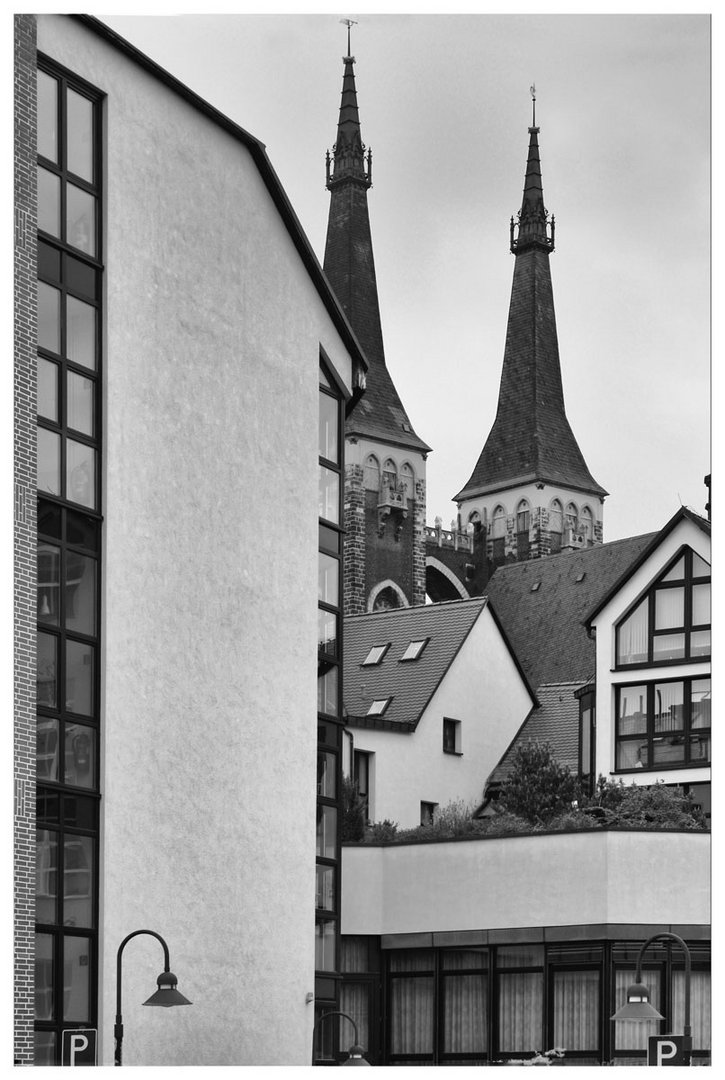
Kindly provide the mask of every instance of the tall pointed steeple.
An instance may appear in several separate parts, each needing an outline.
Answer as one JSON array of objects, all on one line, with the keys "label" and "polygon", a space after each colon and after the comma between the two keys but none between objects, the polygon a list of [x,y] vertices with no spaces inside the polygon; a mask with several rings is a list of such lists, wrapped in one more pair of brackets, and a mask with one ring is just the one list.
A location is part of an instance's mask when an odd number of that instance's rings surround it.
[{"label": "tall pointed steeple", "polygon": [[592,478],[567,419],[564,403],[549,258],[554,249],[554,217],[550,219],[544,203],[538,140],[539,128],[534,125],[528,129],[530,138],[522,203],[516,224],[511,218],[511,247],[515,262],[502,375],[495,421],[471,477],[454,499],[459,503],[494,492],[517,488],[524,484],[555,485],[601,499],[607,492]]},{"label": "tall pointed steeple", "polygon": [[327,186],[331,196],[324,261],[324,270],[369,360],[365,394],[348,420],[347,431],[426,452],[431,450],[415,433],[386,366],[366,191],[372,186],[372,155],[362,142],[354,70],[355,59],[349,52],[348,36],[348,55],[343,57],[344,73],[336,141],[332,153],[327,153]]},{"label": "tall pointed steeple", "polygon": [[367,199],[372,182],[372,155],[362,142],[354,69],[349,36],[348,21],[348,49],[344,61],[343,82],[336,141],[332,151],[327,153],[327,186],[331,197],[323,268],[368,358],[365,392],[346,419],[346,447],[344,517],[344,614],[354,614],[384,607],[411,606],[425,603],[425,568],[426,456],[430,449],[415,433],[386,365]]}]

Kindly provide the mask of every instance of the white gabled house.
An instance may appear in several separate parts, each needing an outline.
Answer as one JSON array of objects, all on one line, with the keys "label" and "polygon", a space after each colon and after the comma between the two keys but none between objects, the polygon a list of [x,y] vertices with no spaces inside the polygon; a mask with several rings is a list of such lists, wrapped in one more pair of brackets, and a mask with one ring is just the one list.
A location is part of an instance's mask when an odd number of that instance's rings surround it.
[{"label": "white gabled house", "polygon": [[369,821],[391,820],[406,828],[425,823],[436,809],[454,800],[480,801],[484,782],[537,701],[486,598],[408,608],[400,608],[351,617],[345,623],[344,692],[347,724],[353,746],[348,745],[348,767],[367,801]]},{"label": "white gabled house", "polygon": [[711,741],[710,522],[682,507],[655,537],[618,583],[602,598],[585,623],[596,640],[596,730],[593,735],[597,773],[620,777],[627,783],[650,784],[657,781],[685,786],[709,814]]}]

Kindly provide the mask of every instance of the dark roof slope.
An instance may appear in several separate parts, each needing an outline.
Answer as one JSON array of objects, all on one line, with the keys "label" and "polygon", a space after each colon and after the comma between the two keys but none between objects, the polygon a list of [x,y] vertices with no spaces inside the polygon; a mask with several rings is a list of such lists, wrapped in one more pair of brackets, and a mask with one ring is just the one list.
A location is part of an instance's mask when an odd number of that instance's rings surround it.
[{"label": "dark roof slope", "polygon": [[555,758],[561,765],[568,766],[575,773],[578,769],[578,750],[579,704],[574,692],[579,688],[580,683],[557,683],[539,687],[537,693],[540,706],[531,712],[515,736],[501,760],[488,778],[487,787],[501,783],[510,775],[512,755],[516,747],[527,742],[550,743]]},{"label": "dark roof slope", "polygon": [[[345,620],[344,677],[344,700],[348,723],[352,725],[410,731],[414,729],[431,698],[487,603],[484,598],[375,612],[351,617]],[[418,660],[401,662],[401,658],[411,641],[429,639]],[[380,665],[362,666],[372,647],[390,644]],[[365,716],[371,702],[391,697],[385,713],[379,718]]]},{"label": "dark roof slope", "polygon": [[582,683],[594,676],[595,662],[594,643],[589,637],[583,621],[601,598],[609,591],[657,534],[652,533],[608,543],[580,551],[569,552],[498,568],[488,583],[487,594],[530,684],[536,689],[545,684],[572,682]]}]

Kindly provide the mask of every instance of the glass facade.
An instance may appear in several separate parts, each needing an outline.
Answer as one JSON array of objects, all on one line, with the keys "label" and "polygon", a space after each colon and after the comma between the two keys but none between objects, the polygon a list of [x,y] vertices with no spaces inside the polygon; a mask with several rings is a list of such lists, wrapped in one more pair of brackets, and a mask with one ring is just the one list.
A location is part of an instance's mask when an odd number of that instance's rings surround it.
[{"label": "glass facade", "polygon": [[101,528],[100,455],[101,358],[100,167],[100,94],[48,65],[38,70],[38,390],[37,705],[35,1064],[59,1064],[62,1029],[97,1025],[100,687],[100,581]]},{"label": "glass facade", "polygon": [[[643,967],[643,978],[651,991],[653,1004],[670,1020],[650,1024],[610,1021],[634,976],[641,942],[594,941],[435,948],[382,949],[379,938],[343,937],[341,941],[343,980],[340,1001],[366,1035],[361,1041],[372,1064],[404,1066],[432,1065],[465,1066],[524,1060],[539,1052],[561,1047],[565,1052],[561,1065],[646,1064],[647,1036],[681,1030],[684,1022],[684,961],[677,949],[653,946]],[[709,1064],[710,1043],[710,943],[690,943],[692,959],[691,991],[694,1064]]]},{"label": "glass facade", "polygon": [[342,785],[341,631],[342,567],[343,398],[326,365],[321,361],[319,391],[319,541],[318,576],[318,726],[315,965],[316,969],[314,1057],[316,1061],[331,1063],[338,1048],[338,1026],[331,1020],[323,1022],[322,1014],[338,1009],[339,968],[340,842],[339,837]]}]

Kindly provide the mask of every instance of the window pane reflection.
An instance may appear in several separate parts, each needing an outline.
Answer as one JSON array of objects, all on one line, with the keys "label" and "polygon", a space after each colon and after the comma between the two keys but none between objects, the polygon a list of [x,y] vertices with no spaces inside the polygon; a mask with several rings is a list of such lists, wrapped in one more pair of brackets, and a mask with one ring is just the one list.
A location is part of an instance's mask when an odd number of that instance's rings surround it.
[{"label": "window pane reflection", "polygon": [[56,237],[60,237],[60,177],[39,166],[38,171],[38,189],[37,193],[38,207],[38,228]]},{"label": "window pane reflection", "polygon": [[335,969],[335,931],[336,925],[334,921],[317,922],[315,941],[315,968],[319,971],[330,971]]},{"label": "window pane reflection", "polygon": [[57,625],[59,620],[58,607],[60,588],[60,548],[39,541],[37,556],[37,617],[39,621],[52,625]]},{"label": "window pane reflection", "polygon": [[40,427],[37,430],[37,485],[39,490],[48,492],[56,495],[60,495],[60,436],[56,433]]},{"label": "window pane reflection", "polygon": [[91,837],[71,836],[64,839],[63,906],[64,926],[74,926],[91,927],[93,922],[94,842]]},{"label": "window pane reflection", "polygon": [[324,553],[320,553],[318,563],[318,600],[333,606],[337,606],[339,601],[339,577],[340,561]]},{"label": "window pane reflection", "polygon": [[39,830],[36,835],[36,923],[54,924],[57,920],[58,872],[58,855],[57,834],[47,830]]},{"label": "window pane reflection", "polygon": [[317,791],[318,795],[330,798],[335,798],[336,790],[336,755],[328,752],[319,751],[317,761]]},{"label": "window pane reflection", "polygon": [[79,1022],[89,1022],[91,944],[89,939],[84,937],[66,936],[64,940],[64,984],[63,1019]]},{"label": "window pane reflection", "polygon": [[329,910],[334,910],[335,905],[334,901],[335,895],[335,868],[323,865],[316,866],[316,907],[320,909]]},{"label": "window pane reflection", "polygon": [[57,662],[58,640],[54,635],[38,632],[37,637],[37,698],[38,704],[53,709],[57,709]]},{"label": "window pane reflection", "polygon": [[65,687],[65,708],[72,712],[90,716],[94,712],[93,689],[94,663],[94,651],[93,646],[80,642],[66,640]]},{"label": "window pane reflection", "polygon": [[64,763],[64,779],[65,783],[84,788],[93,789],[96,783],[95,772],[96,750],[96,733],[94,729],[83,725],[66,723],[65,728]]},{"label": "window pane reflection", "polygon": [[58,158],[57,148],[58,138],[57,120],[58,116],[58,81],[42,71],[38,71],[37,86],[37,152],[57,164]]},{"label": "window pane reflection", "polygon": [[66,556],[64,583],[64,598],[65,606],[64,623],[67,628],[91,635],[95,633],[95,603],[96,591],[95,587],[96,561],[91,558],[69,550]]},{"label": "window pane reflection", "polygon": [[323,805],[318,805],[317,810],[317,856],[334,859],[336,855],[337,827],[337,809],[331,806]]},{"label": "window pane reflection", "polygon": [[66,240],[73,246],[93,256],[96,254],[95,217],[95,199],[91,194],[67,182],[66,187]]},{"label": "window pane reflection", "polygon": [[66,332],[66,350],[68,358],[75,363],[94,371],[96,367],[96,308],[72,296],[68,296],[66,304],[67,323]]},{"label": "window pane reflection", "polygon": [[67,383],[67,420],[68,426],[92,438],[94,431],[94,383],[90,380],[73,372],[68,372]]},{"label": "window pane reflection", "polygon": [[49,1021],[53,1019],[54,1011],[53,982],[53,937],[49,934],[36,934],[35,943],[35,1019]]},{"label": "window pane reflection", "polygon": [[340,481],[339,474],[323,466],[319,466],[319,516],[335,523],[339,523],[339,503]]},{"label": "window pane reflection", "polygon": [[34,1034],[34,1047],[33,1066],[51,1066],[55,1065],[55,1032],[39,1031]]},{"label": "window pane reflection", "polygon": [[338,710],[338,674],[337,667],[318,663],[318,690],[317,711],[331,715],[336,717]]},{"label": "window pane reflection", "polygon": [[43,282],[38,282],[38,346],[60,354],[60,291]]},{"label": "window pane reflection", "polygon": [[59,759],[59,721],[39,717],[37,723],[36,746],[36,774],[38,782],[49,781],[57,782],[60,778],[58,773]]},{"label": "window pane reflection", "polygon": [[67,166],[69,170],[89,182],[93,181],[93,155],[92,150],[93,106],[91,101],[69,88],[67,94]]},{"label": "window pane reflection", "polygon": [[337,400],[321,392],[320,397],[319,422],[319,456],[334,462],[338,463],[338,428],[339,404]]},{"label": "window pane reflection", "polygon": [[96,451],[87,445],[68,439],[66,446],[66,497],[70,500],[88,507],[93,508],[95,504],[95,463]]},{"label": "window pane reflection", "polygon": [[37,409],[39,415],[51,421],[58,422],[58,366],[42,357],[38,357],[37,378]]},{"label": "window pane reflection", "polygon": [[318,611],[318,651],[333,655],[337,655],[337,616],[320,608]]}]

